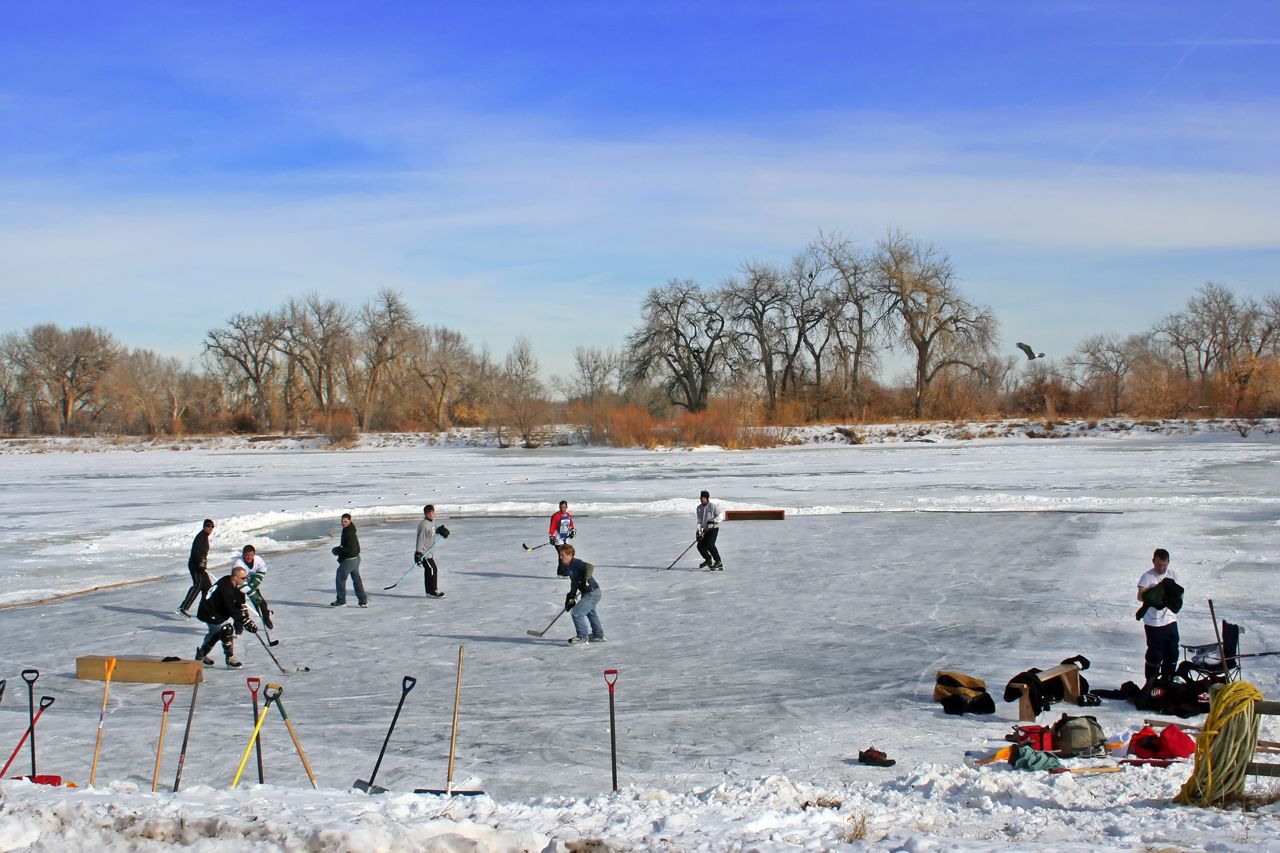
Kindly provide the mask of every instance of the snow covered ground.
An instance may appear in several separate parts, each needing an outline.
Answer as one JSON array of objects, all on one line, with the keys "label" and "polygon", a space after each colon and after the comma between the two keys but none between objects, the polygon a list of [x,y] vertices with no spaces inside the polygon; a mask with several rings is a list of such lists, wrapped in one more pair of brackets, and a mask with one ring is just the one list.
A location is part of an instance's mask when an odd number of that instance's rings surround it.
[{"label": "snow covered ground", "polygon": [[[1157,545],[1169,548],[1189,594],[1180,622],[1185,642],[1212,639],[1206,602],[1246,626],[1245,651],[1280,649],[1275,568],[1280,530],[1280,445],[1271,429],[1237,432],[1143,428],[1053,442],[931,434],[852,446],[824,442],[762,451],[651,452],[574,447],[524,450],[383,441],[340,452],[268,442],[126,452],[23,452],[0,454],[0,606],[161,575],[164,580],[0,611],[1,760],[22,735],[28,711],[21,669],[38,667],[37,693],[58,697],[38,726],[39,770],[87,783],[103,685],[73,678],[78,654],[192,655],[202,630],[172,614],[186,588],[185,554],[203,516],[217,519],[210,562],[223,570],[246,541],[266,556],[282,660],[313,669],[282,677],[252,637],[237,639],[244,670],[208,670],[179,795],[170,789],[190,691],[182,689],[170,717],[160,793],[150,794],[161,686],[113,684],[95,789],[70,790],[0,782],[0,850],[152,850],[180,842],[202,850],[830,849],[872,842],[906,850],[1280,849],[1278,809],[1222,812],[1169,805],[1190,765],[1080,777],[963,767],[963,752],[1000,739],[1016,716],[1016,705],[1000,703],[994,717],[948,717],[929,699],[936,669],[955,669],[985,678],[997,697],[1010,675],[1082,652],[1094,662],[1086,677],[1099,688],[1141,679],[1142,631],[1134,619],[1134,585]],[[547,548],[527,554],[520,545],[545,543],[546,519],[562,497],[578,517],[580,555],[597,566],[607,644],[567,649],[568,616],[540,640],[525,634],[554,617],[566,591]],[[267,786],[258,786],[252,760],[238,791],[227,790],[252,728],[247,675],[278,682],[321,789],[313,792],[278,716],[263,728]],[[731,508],[782,507],[786,522],[727,522],[720,537],[726,572],[699,573],[692,550],[671,572],[661,572],[693,538],[695,496],[704,487]],[[352,511],[360,531],[371,608],[330,608],[338,515]],[[408,566],[424,502],[434,502],[454,534],[438,551],[446,599],[426,600],[418,573],[384,591]],[[485,797],[447,799],[408,793],[415,787],[444,787],[458,645],[466,647],[454,787],[484,789]],[[406,675],[417,677],[376,780],[393,792],[375,798],[349,789],[372,769]],[[620,793],[610,794],[608,693],[601,671],[616,667]],[[1245,672],[1270,698],[1280,694],[1280,658],[1253,658]],[[1110,734],[1136,726],[1145,715],[1120,702],[1094,709]],[[899,762],[889,770],[858,765],[856,752],[874,744]],[[1264,723],[1264,737],[1280,741],[1280,722]],[[24,749],[11,774],[30,770]]]}]

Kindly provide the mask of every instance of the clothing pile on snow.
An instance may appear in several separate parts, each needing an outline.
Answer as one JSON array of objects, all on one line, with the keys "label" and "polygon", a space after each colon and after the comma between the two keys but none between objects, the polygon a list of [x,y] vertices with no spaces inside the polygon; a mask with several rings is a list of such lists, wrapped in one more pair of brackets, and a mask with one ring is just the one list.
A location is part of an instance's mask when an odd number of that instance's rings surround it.
[{"label": "clothing pile on snow", "polygon": [[1043,771],[1062,769],[1063,765],[1061,761],[1053,755],[1043,751],[1039,751],[1027,744],[1018,744],[1011,750],[1009,762],[1013,768],[1018,770]]},{"label": "clothing pile on snow", "polygon": [[994,699],[987,693],[985,680],[953,671],[938,671],[932,697],[933,701],[941,703],[944,712],[951,715],[976,714],[990,714],[995,712]]},{"label": "clothing pile on snow", "polygon": [[[1003,694],[1003,700],[1007,702],[1015,702],[1020,700],[1020,692],[1016,685],[1027,684],[1029,701],[1035,714],[1050,709],[1053,703],[1063,701],[1065,687],[1060,679],[1052,679],[1047,683],[1041,682],[1038,676],[1042,670],[1034,667],[1014,676],[1008,683]],[[1080,705],[1100,705],[1099,697],[1091,692],[1087,681],[1082,674],[1080,679]],[[1072,664],[1081,670],[1089,669],[1090,661],[1082,655],[1078,654],[1062,661],[1062,665]]]},{"label": "clothing pile on snow", "polygon": [[1101,690],[1095,691],[1101,698],[1128,700],[1139,710],[1151,711],[1186,718],[1208,713],[1210,707],[1209,690],[1214,683],[1221,683],[1221,679],[1213,678],[1191,679],[1177,674],[1170,682],[1156,682],[1142,688],[1132,682],[1126,682],[1117,690]]}]

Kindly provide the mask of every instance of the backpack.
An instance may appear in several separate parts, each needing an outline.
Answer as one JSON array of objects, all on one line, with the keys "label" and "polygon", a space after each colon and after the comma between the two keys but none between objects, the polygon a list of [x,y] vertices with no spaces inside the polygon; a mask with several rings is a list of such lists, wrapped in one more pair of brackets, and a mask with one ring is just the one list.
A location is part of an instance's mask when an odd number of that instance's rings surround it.
[{"label": "backpack", "polygon": [[996,712],[994,702],[986,690],[985,680],[952,671],[938,671],[932,699],[941,704],[945,713],[952,715],[961,715],[966,713],[989,714]]},{"label": "backpack", "polygon": [[1094,716],[1070,716],[1064,713],[1058,722],[1053,725],[1053,743],[1057,754],[1070,757],[1100,755],[1106,752],[1106,735]]}]

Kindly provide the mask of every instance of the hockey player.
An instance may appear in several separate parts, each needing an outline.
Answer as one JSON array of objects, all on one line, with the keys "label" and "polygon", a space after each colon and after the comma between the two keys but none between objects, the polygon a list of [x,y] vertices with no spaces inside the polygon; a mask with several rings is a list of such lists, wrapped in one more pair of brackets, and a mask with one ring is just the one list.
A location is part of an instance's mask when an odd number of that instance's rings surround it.
[{"label": "hockey player", "polygon": [[549,543],[556,548],[557,554],[556,567],[558,576],[568,576],[563,563],[559,558],[564,545],[577,534],[567,502],[562,500],[558,506],[558,510],[551,518],[549,528]]},{"label": "hockey player", "polygon": [[709,492],[703,489],[700,494],[699,505],[696,510],[697,520],[696,538],[698,551],[704,559],[698,568],[706,568],[710,571],[723,571],[723,565],[716,544],[719,524],[723,519],[723,514],[717,504],[711,502]]},{"label": "hockey player", "polygon": [[425,591],[427,597],[444,598],[444,593],[438,589],[438,567],[432,555],[433,549],[439,542],[450,535],[448,529],[443,525],[435,526],[435,506],[429,504],[424,507],[424,519],[418,524],[414,558],[414,562],[423,566]]},{"label": "hockey player", "polygon": [[209,549],[209,538],[215,527],[214,520],[205,519],[201,531],[197,533],[193,540],[187,567],[193,582],[177,612],[187,619],[191,618],[190,608],[195,602],[198,596],[202,595],[212,586],[213,582],[207,571],[207,557]]},{"label": "hockey player", "polygon": [[274,630],[274,626],[271,616],[271,611],[267,601],[261,591],[261,585],[265,579],[267,567],[264,559],[256,554],[256,547],[251,544],[243,547],[241,556],[235,562],[235,567],[244,567],[248,574],[243,591],[247,598],[252,603],[264,626],[269,630]]},{"label": "hockey player", "polygon": [[[567,642],[572,646],[584,646],[589,643],[604,642],[606,638],[596,609],[602,597],[601,588],[593,576],[593,565],[576,558],[576,550],[572,544],[564,544],[559,551],[559,561],[570,581],[571,586],[565,600],[565,610],[569,611],[574,623],[576,635]],[[591,633],[587,634],[589,624]]]},{"label": "hockey player", "polygon": [[246,583],[248,572],[243,566],[235,566],[229,575],[225,576],[212,586],[202,599],[197,612],[197,618],[209,626],[206,636],[197,649],[195,658],[207,666],[213,666],[213,661],[207,656],[216,642],[221,641],[227,667],[238,668],[243,664],[234,656],[234,636],[245,630],[255,633],[259,630],[248,614],[245,596],[240,587]]},{"label": "hockey player", "polygon": [[351,578],[360,608],[368,607],[368,600],[360,573],[360,547],[355,524],[349,513],[343,513],[340,520],[342,531],[339,545],[334,547],[331,552],[338,560],[338,566],[335,578],[336,598],[329,606],[346,606],[346,578]]}]

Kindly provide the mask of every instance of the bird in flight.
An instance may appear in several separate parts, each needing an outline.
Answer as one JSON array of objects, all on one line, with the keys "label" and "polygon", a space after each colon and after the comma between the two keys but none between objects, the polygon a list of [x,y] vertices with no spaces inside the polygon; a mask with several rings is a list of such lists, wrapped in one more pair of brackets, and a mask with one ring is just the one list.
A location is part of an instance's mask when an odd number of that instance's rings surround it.
[{"label": "bird in flight", "polygon": [[1021,342],[1017,342],[1016,345],[1019,349],[1025,353],[1029,360],[1033,360],[1045,357],[1045,353],[1042,352],[1037,354],[1028,344]]}]

